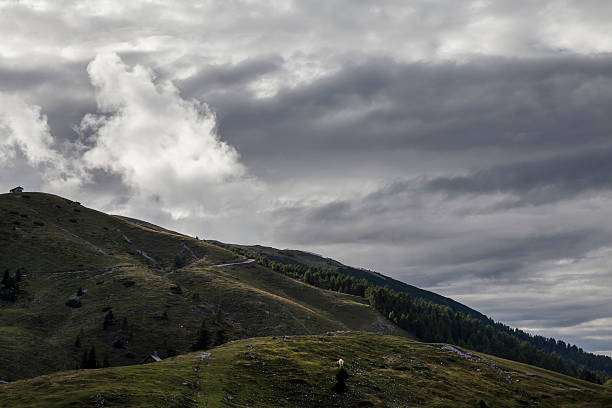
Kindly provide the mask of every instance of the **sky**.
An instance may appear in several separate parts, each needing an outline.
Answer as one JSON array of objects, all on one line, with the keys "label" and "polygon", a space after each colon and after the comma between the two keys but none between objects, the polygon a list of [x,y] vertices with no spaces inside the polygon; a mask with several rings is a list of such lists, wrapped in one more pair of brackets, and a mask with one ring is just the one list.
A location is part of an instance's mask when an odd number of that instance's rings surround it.
[{"label": "sky", "polygon": [[369,268],[455,299],[507,324],[574,343],[586,350],[612,356],[612,116],[612,3],[608,1],[484,0],[338,1],[134,1],[0,0],[0,186],[55,193],[110,213],[131,216],[206,239],[308,250],[354,266]]}]

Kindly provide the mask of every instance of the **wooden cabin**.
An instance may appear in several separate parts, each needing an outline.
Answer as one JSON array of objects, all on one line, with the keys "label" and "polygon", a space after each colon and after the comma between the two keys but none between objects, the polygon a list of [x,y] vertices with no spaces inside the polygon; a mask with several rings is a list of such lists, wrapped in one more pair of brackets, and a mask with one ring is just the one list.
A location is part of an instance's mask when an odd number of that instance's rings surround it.
[{"label": "wooden cabin", "polygon": [[147,364],[162,361],[162,359],[156,354],[150,354],[143,360],[141,364]]}]

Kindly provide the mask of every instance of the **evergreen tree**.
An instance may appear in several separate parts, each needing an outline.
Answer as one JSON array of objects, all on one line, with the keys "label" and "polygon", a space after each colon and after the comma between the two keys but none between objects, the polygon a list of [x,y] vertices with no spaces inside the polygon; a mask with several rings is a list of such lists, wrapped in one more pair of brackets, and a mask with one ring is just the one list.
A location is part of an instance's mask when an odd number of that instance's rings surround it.
[{"label": "evergreen tree", "polygon": [[110,365],[109,361],[108,356],[105,356],[103,362],[103,366],[104,368],[109,367],[110,367]]},{"label": "evergreen tree", "polygon": [[98,368],[98,364],[97,363],[95,346],[92,346],[89,352],[89,354],[87,358],[87,368],[92,369]]},{"label": "evergreen tree", "polygon": [[88,369],[88,354],[86,350],[83,353],[81,364],[81,369]]},{"label": "evergreen tree", "polygon": [[198,335],[198,337],[195,343],[191,348],[195,351],[208,349],[210,342],[210,334],[207,328],[206,321],[203,321],[200,329]]},{"label": "evergreen tree", "polygon": [[214,346],[218,346],[224,344],[226,341],[225,333],[223,329],[221,329],[217,331],[215,339]]},{"label": "evergreen tree", "polygon": [[309,284],[314,284],[314,281],[312,272],[309,270],[304,274],[303,278],[304,282],[308,283]]},{"label": "evergreen tree", "polygon": [[64,304],[67,306],[73,308],[80,308],[82,305],[81,301],[77,299],[70,299]]},{"label": "evergreen tree", "polygon": [[114,316],[112,310],[109,310],[105,316],[103,326],[103,330],[107,330],[111,325],[115,324]]},{"label": "evergreen tree", "polygon": [[220,307],[216,309],[215,316],[215,322],[218,324],[222,324],[224,321],[224,315],[222,310]]},{"label": "evergreen tree", "polygon": [[179,268],[179,269],[185,266],[186,266],[187,262],[184,257],[179,256],[181,255],[176,255],[175,257],[174,264],[175,268]]},{"label": "evergreen tree", "polygon": [[81,346],[81,344],[80,335],[77,335],[76,338],[74,346],[76,348],[80,348]]}]

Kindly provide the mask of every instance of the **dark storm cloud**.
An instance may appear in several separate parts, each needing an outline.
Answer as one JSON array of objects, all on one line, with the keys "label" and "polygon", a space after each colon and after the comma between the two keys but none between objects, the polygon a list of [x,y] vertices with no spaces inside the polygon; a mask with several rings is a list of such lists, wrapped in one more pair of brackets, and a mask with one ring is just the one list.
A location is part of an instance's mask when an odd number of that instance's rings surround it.
[{"label": "dark storm cloud", "polygon": [[[420,201],[410,203],[403,190],[390,192],[388,187],[382,193],[378,192],[350,201],[339,201],[317,205],[313,203],[279,210],[275,213],[276,218],[283,221],[278,228],[279,239],[293,240],[300,245],[374,245],[404,246],[410,255],[406,269],[418,267],[427,279],[419,278],[428,285],[435,285],[453,275],[470,275],[493,279],[502,276],[517,280],[524,277],[526,267],[536,262],[566,258],[579,258],[591,251],[612,244],[612,233],[607,228],[596,225],[559,227],[555,218],[543,220],[542,228],[514,230],[515,215],[507,214],[508,220],[503,219],[503,211],[493,215],[487,225],[476,224],[462,216],[462,205],[451,201],[441,202],[433,196],[429,200],[425,199],[426,192],[419,192]],[[430,207],[443,206],[439,214]],[[411,246],[423,246],[412,253]]]},{"label": "dark storm cloud", "polygon": [[66,78],[65,73],[56,71],[54,72],[47,69],[25,69],[22,67],[12,67],[0,66],[0,89],[7,91],[13,91],[29,89],[39,87],[49,82],[61,82],[66,83],[68,78]]},{"label": "dark storm cloud", "polygon": [[567,306],[564,308],[563,313],[559,313],[559,304],[556,302],[537,302],[538,313],[536,317],[533,311],[534,304],[527,307],[519,305],[524,300],[518,300],[514,302],[511,300],[503,307],[492,305],[492,313],[503,316],[507,314],[506,308],[511,308],[519,312],[514,314],[513,319],[527,322],[536,320],[538,325],[542,325],[547,328],[552,327],[570,327],[592,319],[604,318],[608,316],[609,312],[608,307],[609,303],[596,298],[594,299],[573,299],[569,300]]},{"label": "dark storm cloud", "polygon": [[223,89],[225,92],[229,86],[230,89],[243,87],[256,79],[262,75],[274,72],[282,68],[282,58],[277,55],[271,55],[269,56],[259,56],[255,58],[242,61],[236,64],[228,64],[211,66],[195,75],[181,81],[177,81],[177,85],[185,90],[185,92],[192,95],[196,92],[202,92],[201,88],[205,86],[207,90],[213,90]]},{"label": "dark storm cloud", "polygon": [[120,175],[104,169],[97,168],[89,171],[90,180],[82,186],[82,190],[84,194],[89,194],[109,197],[109,201],[106,205],[115,207],[119,207],[126,204],[131,196],[135,193],[130,187],[125,184]]},{"label": "dark storm cloud", "polygon": [[83,116],[88,112],[95,110],[95,100],[86,70],[87,61],[67,63],[58,61],[51,65],[26,67],[4,64],[0,64],[0,91],[13,93],[26,90],[30,95],[30,99],[42,108],[52,133],[59,144],[65,141],[74,141],[78,135],[71,128],[78,124]]},{"label": "dark storm cloud", "polygon": [[612,189],[612,146],[581,150],[544,159],[517,163],[481,170],[466,176],[442,177],[434,179],[425,183],[425,189],[432,191],[441,191],[452,195],[457,194],[488,194],[502,192],[508,192],[518,195],[522,203],[540,204],[579,194],[585,192],[603,189]]},{"label": "dark storm cloud", "polygon": [[[486,242],[476,237],[466,238],[466,244],[454,247],[455,251],[443,252],[429,262],[433,265],[457,265],[467,274],[471,273],[479,277],[491,279],[501,277],[518,281],[525,278],[525,268],[534,263],[565,258],[580,258],[589,252],[608,245],[612,242],[612,236],[609,232],[593,229],[580,231],[544,232],[513,238],[489,237]],[[491,267],[481,268],[476,265],[479,263],[497,263],[498,267]]]},{"label": "dark storm cloud", "polygon": [[[239,146],[248,156],[272,154],[268,146],[272,144],[286,154],[307,150],[331,149],[336,153],[368,149],[375,151],[395,149],[424,149],[441,152],[485,148],[508,149],[514,151],[549,152],[552,144],[558,150],[573,149],[578,138],[584,145],[607,142],[612,128],[606,107],[612,103],[612,57],[606,56],[581,58],[564,56],[525,60],[498,58],[480,58],[464,64],[446,63],[402,63],[389,59],[371,58],[359,63],[345,62],[337,73],[307,85],[282,89],[270,98],[256,98],[247,88],[221,94],[215,93],[215,87],[224,85],[214,81],[198,83],[198,78],[206,78],[205,73],[190,80],[186,93],[209,101],[219,114],[221,131],[226,138]],[[242,75],[237,84],[248,82]],[[261,73],[257,71],[252,74],[254,79]]]},{"label": "dark storm cloud", "polygon": [[323,205],[317,208],[311,209],[306,217],[307,221],[320,222],[335,221],[340,220],[349,216],[350,212],[350,203],[343,201],[338,201]]}]

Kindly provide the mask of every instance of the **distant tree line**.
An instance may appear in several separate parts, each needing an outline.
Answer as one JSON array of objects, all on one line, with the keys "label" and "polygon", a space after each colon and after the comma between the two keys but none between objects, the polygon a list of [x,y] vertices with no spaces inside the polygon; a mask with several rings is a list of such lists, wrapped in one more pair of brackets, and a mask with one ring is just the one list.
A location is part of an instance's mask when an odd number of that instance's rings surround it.
[{"label": "distant tree line", "polygon": [[[601,384],[607,379],[606,372],[594,370],[590,367],[578,364],[567,357],[554,352],[548,352],[533,345],[529,340],[534,341],[533,336],[528,337],[522,336],[525,340],[515,335],[498,328],[493,324],[488,324],[459,312],[454,312],[450,308],[419,299],[412,300],[409,296],[403,293],[398,293],[384,287],[369,287],[366,292],[366,296],[371,304],[380,312],[386,316],[400,327],[415,334],[420,339],[430,342],[440,342],[449,343],[504,358],[529,364]],[[516,332],[525,333],[517,329],[512,330]]]},{"label": "distant tree line", "polygon": [[278,272],[320,288],[346,293],[367,298],[373,307],[400,327],[412,333],[423,341],[448,343],[504,358],[529,364],[597,383],[604,383],[608,377],[612,375],[612,358],[585,352],[576,346],[538,335],[534,336],[519,329],[512,328],[488,318],[484,321],[459,312],[455,312],[451,308],[418,298],[412,298],[407,294],[373,284],[365,279],[359,279],[331,270],[301,265],[280,263],[243,249],[224,245],[224,247],[236,253],[256,260],[257,263]]}]

